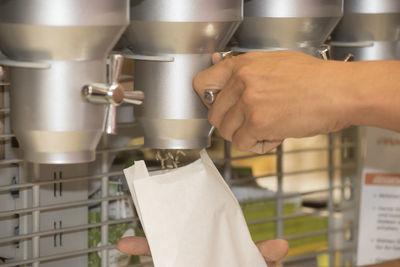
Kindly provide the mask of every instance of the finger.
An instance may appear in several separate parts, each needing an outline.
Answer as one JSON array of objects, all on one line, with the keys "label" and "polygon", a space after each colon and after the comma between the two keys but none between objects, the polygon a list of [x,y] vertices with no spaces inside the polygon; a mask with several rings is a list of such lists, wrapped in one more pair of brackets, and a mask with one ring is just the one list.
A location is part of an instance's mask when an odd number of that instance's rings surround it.
[{"label": "finger", "polygon": [[256,146],[258,141],[255,137],[251,135],[249,130],[246,126],[245,122],[234,134],[232,137],[232,145],[237,149],[243,151],[249,151],[255,146]]},{"label": "finger", "polygon": [[220,89],[224,87],[224,86],[230,78],[233,72],[234,63],[233,62],[234,58],[230,58],[232,59],[223,60],[211,67],[199,73],[194,77],[193,82],[193,87],[199,95],[203,102],[207,105],[207,104],[204,100],[204,91],[210,89]]},{"label": "finger", "polygon": [[146,238],[142,237],[138,237],[134,236],[135,237],[129,237],[123,238],[118,242],[117,247],[118,250],[123,253],[133,255],[139,255],[150,256],[151,252]]},{"label": "finger", "polygon": [[245,118],[242,105],[238,102],[230,109],[226,113],[222,120],[220,124],[220,127],[218,128],[219,132],[223,138],[229,141],[232,141],[232,138],[236,131],[241,127],[245,120]]},{"label": "finger", "polygon": [[209,116],[210,123],[218,128],[219,128],[223,118],[228,111],[237,103],[241,96],[245,88],[245,86],[243,82],[234,75],[226,84],[218,94],[215,101],[210,109]]},{"label": "finger", "polygon": [[250,149],[251,152],[259,154],[263,154],[268,152],[277,147],[283,142],[281,141],[258,141],[256,145]]},{"label": "finger", "polygon": [[281,266],[280,262],[287,254],[289,250],[289,246],[287,242],[287,241],[280,239],[276,239],[274,240],[269,240],[263,241],[256,243],[257,246],[262,255],[267,263],[268,267],[277,267]]},{"label": "finger", "polygon": [[212,56],[212,63],[215,64],[216,64],[223,60],[223,57],[221,53],[214,53]]}]

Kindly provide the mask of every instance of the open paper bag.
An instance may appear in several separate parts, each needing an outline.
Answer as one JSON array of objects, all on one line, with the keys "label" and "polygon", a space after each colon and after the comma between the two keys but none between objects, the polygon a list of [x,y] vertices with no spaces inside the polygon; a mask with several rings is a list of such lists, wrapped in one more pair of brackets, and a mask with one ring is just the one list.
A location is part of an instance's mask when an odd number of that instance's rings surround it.
[{"label": "open paper bag", "polygon": [[205,151],[201,153],[201,159],[189,165],[162,174],[154,175],[149,174],[144,161],[138,161],[131,167],[124,171],[136,208],[150,246],[155,267],[265,267],[266,263],[251,238],[244,218],[238,202]]}]

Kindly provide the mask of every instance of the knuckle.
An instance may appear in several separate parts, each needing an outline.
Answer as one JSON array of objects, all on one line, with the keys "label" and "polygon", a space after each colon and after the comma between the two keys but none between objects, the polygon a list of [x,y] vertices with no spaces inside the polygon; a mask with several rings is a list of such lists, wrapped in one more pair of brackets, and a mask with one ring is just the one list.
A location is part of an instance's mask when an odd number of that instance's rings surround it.
[{"label": "knuckle", "polygon": [[247,66],[242,66],[244,67],[239,68],[236,73],[236,77],[242,81],[245,81],[252,73],[252,72],[251,68]]},{"label": "knuckle", "polygon": [[254,130],[259,130],[265,128],[266,119],[265,115],[260,113],[254,112],[249,115],[248,122],[249,127],[250,127]]},{"label": "knuckle", "polygon": [[247,106],[251,106],[255,104],[256,102],[256,98],[257,98],[255,94],[250,89],[246,88],[242,94],[241,97],[242,102]]},{"label": "knuckle", "polygon": [[247,149],[245,145],[242,141],[237,134],[234,134],[232,138],[232,146],[236,149],[240,150],[241,151],[246,151]]},{"label": "knuckle", "polygon": [[225,129],[221,128],[218,129],[221,136],[226,140],[230,140],[229,136],[226,131]]},{"label": "knuckle", "polygon": [[217,115],[216,117],[212,111],[211,109],[208,114],[208,119],[211,125],[212,125],[218,128],[218,122]]},{"label": "knuckle", "polygon": [[221,136],[226,140],[230,141],[232,140],[232,136],[231,133],[228,128],[223,126],[225,125],[220,125],[222,126],[218,129]]}]

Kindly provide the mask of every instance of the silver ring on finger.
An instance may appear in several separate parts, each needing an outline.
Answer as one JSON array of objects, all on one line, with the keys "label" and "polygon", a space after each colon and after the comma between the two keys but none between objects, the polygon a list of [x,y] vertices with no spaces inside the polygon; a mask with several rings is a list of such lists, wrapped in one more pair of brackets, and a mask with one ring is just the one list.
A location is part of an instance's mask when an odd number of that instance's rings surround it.
[{"label": "silver ring on finger", "polygon": [[217,96],[220,91],[220,89],[208,89],[206,90],[205,90],[203,95],[206,103],[212,105],[214,103]]}]

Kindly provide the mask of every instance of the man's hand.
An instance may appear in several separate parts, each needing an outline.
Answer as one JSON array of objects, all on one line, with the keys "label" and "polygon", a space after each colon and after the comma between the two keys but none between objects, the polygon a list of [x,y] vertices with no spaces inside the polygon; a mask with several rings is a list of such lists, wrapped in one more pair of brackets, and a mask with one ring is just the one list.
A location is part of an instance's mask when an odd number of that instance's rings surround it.
[{"label": "man's hand", "polygon": [[[264,153],[280,144],[285,138],[294,137],[306,137],[339,130],[349,125],[346,115],[351,105],[348,100],[346,89],[348,85],[340,74],[349,70],[342,69],[350,63],[334,61],[328,62],[294,51],[278,51],[276,52],[253,52],[220,61],[217,55],[213,55],[214,66],[198,74],[193,81],[194,88],[203,100],[204,90],[211,89],[221,89],[212,106],[208,105],[209,111],[209,120],[219,131],[224,138],[232,142],[237,149]],[[338,72],[341,68],[343,72]]]},{"label": "man's hand", "polygon": [[[278,240],[269,240],[256,243],[257,246],[264,258],[266,262],[268,267],[281,267],[280,261],[285,257],[288,251],[289,247],[287,241],[276,239]],[[140,255],[151,256],[150,249],[146,238],[142,237],[127,237],[122,239],[118,242],[117,247],[122,253],[134,255]]]}]

